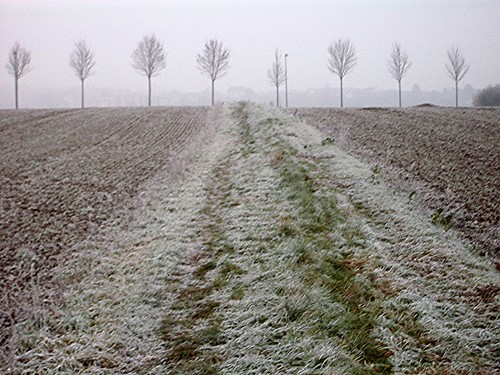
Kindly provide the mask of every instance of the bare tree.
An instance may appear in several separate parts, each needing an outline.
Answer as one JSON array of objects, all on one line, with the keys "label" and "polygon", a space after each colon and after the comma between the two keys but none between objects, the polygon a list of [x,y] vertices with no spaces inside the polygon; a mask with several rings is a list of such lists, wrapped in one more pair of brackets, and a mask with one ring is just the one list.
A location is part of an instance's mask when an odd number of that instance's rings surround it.
[{"label": "bare tree", "polygon": [[230,50],[223,48],[222,43],[214,39],[210,39],[205,45],[202,53],[197,55],[197,62],[199,70],[204,74],[210,77],[211,81],[212,105],[215,103],[215,81],[226,74],[229,68]]},{"label": "bare tree", "polygon": [[92,69],[95,65],[94,55],[90,48],[84,40],[79,41],[75,42],[75,47],[70,56],[70,60],[69,64],[74,70],[77,76],[81,81],[81,108],[84,108],[84,83],[85,79],[89,77]]},{"label": "bare tree", "polygon": [[470,68],[470,64],[467,63],[461,53],[457,47],[454,47],[448,50],[448,55],[449,63],[446,64],[446,68],[449,76],[453,79],[455,83],[456,95],[456,107],[458,107],[458,84],[464,77]]},{"label": "bare tree", "polygon": [[17,41],[10,51],[9,56],[9,60],[6,66],[7,72],[14,77],[15,87],[15,108],[18,109],[18,80],[30,71],[29,65],[31,62],[31,52],[27,50],[20,46],[20,45]]},{"label": "bare tree", "polygon": [[151,78],[160,74],[160,71],[166,67],[166,55],[164,51],[163,43],[158,40],[154,34],[150,36],[144,36],[132,54],[132,67],[137,70],[148,78],[148,106],[151,106]]},{"label": "bare tree", "polygon": [[285,84],[286,78],[285,69],[281,58],[281,54],[277,48],[275,51],[275,59],[271,67],[267,72],[269,81],[276,89],[276,106],[279,107],[279,88],[284,82]]},{"label": "bare tree", "polygon": [[401,84],[402,78],[406,75],[412,64],[406,52],[401,47],[398,42],[393,44],[392,52],[390,58],[387,63],[388,69],[394,79],[398,81],[399,97],[399,106],[401,109]]},{"label": "bare tree", "polygon": [[335,74],[339,75],[340,81],[340,102],[342,108],[343,106],[343,80],[344,76],[350,72],[355,65],[357,61],[356,52],[354,47],[350,40],[346,39],[347,40],[338,39],[334,44],[330,44],[328,51],[330,55],[328,62],[328,69]]}]

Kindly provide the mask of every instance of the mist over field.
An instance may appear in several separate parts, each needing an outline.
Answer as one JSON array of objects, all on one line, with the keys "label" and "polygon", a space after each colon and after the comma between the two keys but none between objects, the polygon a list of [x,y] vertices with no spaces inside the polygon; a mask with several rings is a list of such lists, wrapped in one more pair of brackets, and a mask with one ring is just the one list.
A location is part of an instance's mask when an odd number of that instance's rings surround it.
[{"label": "mist over field", "polygon": [[272,102],[275,94],[266,76],[276,48],[288,56],[288,86],[290,106],[338,106],[338,78],[327,69],[327,47],[338,38],[349,38],[357,51],[357,65],[344,79],[345,107],[397,106],[397,84],[387,69],[392,43],[399,42],[414,63],[402,81],[403,107],[427,102],[432,104],[454,106],[454,82],[446,73],[447,51],[456,45],[472,68],[459,84],[460,106],[470,106],[476,90],[498,82],[500,75],[500,50],[495,47],[500,39],[498,24],[500,2],[492,0],[477,1],[451,0],[422,1],[366,0],[346,1],[253,0],[217,1],[213,0],[163,1],[96,1],[0,0],[0,60],[3,66],[0,70],[0,108],[12,108],[14,104],[14,81],[4,68],[11,48],[16,41],[32,53],[31,71],[19,80],[19,102],[21,108],[62,107],[75,107],[79,105],[79,81],[69,65],[69,56],[77,40],[84,39],[94,52],[96,63],[93,73],[86,81],[86,105],[91,106],[134,106],[147,104],[147,81],[131,67],[131,54],[143,36],[154,34],[163,42],[166,53],[166,67],[152,82],[152,105],[205,105],[210,103],[210,80],[197,69],[196,56],[209,38],[217,38],[231,51],[230,68],[226,76],[216,82],[217,101],[251,100],[262,103]]},{"label": "mist over field", "polygon": [[[147,87],[136,90],[114,88],[93,88],[90,77],[86,97],[86,101],[89,107],[144,106],[147,102]],[[58,88],[48,88],[40,89],[32,88],[24,89],[20,94],[22,104],[29,103],[31,108],[57,108],[78,107],[80,100],[80,94],[78,86],[64,89]],[[378,90],[371,88],[346,88],[344,93],[346,97],[345,102],[347,107],[397,107],[398,90]],[[339,99],[338,87],[328,84],[323,87],[313,88],[302,90],[289,90],[289,105],[295,107],[338,107]],[[153,92],[152,104],[172,106],[187,105],[203,106],[210,104],[210,88],[201,91],[191,92],[176,90],[157,90]],[[454,92],[452,88],[445,88],[441,90],[422,91],[417,84],[403,92],[404,106],[412,106],[424,103],[429,103],[442,106],[452,106],[454,102]],[[230,102],[245,100],[265,104],[274,103],[275,94],[271,88],[258,92],[248,87],[236,86],[223,91],[217,89],[217,101]],[[459,90],[460,106],[471,106],[474,96],[477,90],[469,84]],[[12,108],[13,94],[3,90],[0,95],[1,108]]]}]

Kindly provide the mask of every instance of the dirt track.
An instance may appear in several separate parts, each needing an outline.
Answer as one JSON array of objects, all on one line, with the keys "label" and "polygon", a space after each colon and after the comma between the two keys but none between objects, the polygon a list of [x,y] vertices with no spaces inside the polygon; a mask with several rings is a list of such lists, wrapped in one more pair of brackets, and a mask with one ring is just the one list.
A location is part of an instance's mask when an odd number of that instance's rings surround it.
[{"label": "dirt track", "polygon": [[[86,182],[89,169],[96,177],[94,187],[114,176],[104,187],[117,186],[106,217],[84,236],[63,243],[54,264],[48,263],[53,284],[41,284],[28,272],[26,287],[16,292],[27,314],[16,316],[3,307],[4,327],[15,334],[1,337],[6,372],[93,373],[243,374],[458,373],[494,373],[497,369],[495,346],[500,336],[498,322],[500,278],[490,261],[473,253],[455,234],[431,223],[427,212],[404,194],[396,193],[373,167],[347,154],[322,131],[276,109],[241,103],[214,109],[130,109],[26,113],[8,112],[0,120],[6,155],[40,142],[49,150],[60,150],[54,158],[39,150],[16,165],[33,180],[23,185],[40,196],[32,170],[64,172],[67,168]],[[104,114],[122,118],[131,133],[145,131],[146,136],[121,134],[119,123],[107,137],[98,136],[95,129],[78,133],[94,139],[106,138],[106,146],[82,147],[75,130],[112,123]],[[32,132],[23,115],[47,120],[58,132]],[[166,126],[179,117],[192,124],[188,133],[177,130],[165,137]],[[12,263],[23,270],[40,261],[30,253]],[[64,189],[40,189],[54,200],[73,185],[62,179]],[[14,176],[16,158],[11,156],[1,165]],[[38,227],[27,225],[24,238],[38,235]],[[4,217],[16,217],[19,212],[4,204]],[[66,212],[84,207],[66,200]],[[17,190],[19,199],[26,199],[26,190]],[[2,243],[2,256],[12,256],[6,249]]]}]

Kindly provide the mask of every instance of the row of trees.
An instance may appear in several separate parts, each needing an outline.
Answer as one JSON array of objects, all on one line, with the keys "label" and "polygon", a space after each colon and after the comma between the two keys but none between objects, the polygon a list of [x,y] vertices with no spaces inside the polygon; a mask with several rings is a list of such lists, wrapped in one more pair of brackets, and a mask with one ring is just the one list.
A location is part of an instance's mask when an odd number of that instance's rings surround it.
[{"label": "row of trees", "polygon": [[[151,79],[159,74],[166,66],[166,54],[162,42],[153,34],[142,39],[132,54],[132,67],[148,78],[148,106],[151,106]],[[229,71],[230,51],[223,47],[222,43],[212,38],[205,45],[203,50],[196,58],[198,69],[211,79],[211,104],[215,104],[215,82]],[[356,51],[351,41],[347,39],[338,39],[327,48],[329,55],[326,67],[340,78],[340,106],[343,107],[343,78],[352,71],[357,62]],[[84,82],[91,75],[96,63],[94,55],[84,39],[75,43],[74,49],[70,55],[69,64],[81,82],[81,107],[84,108]],[[16,41],[9,54],[9,60],[6,66],[8,72],[14,77],[15,85],[15,108],[18,109],[18,80],[30,71],[31,52],[22,47]],[[402,49],[399,43],[394,43],[390,57],[387,61],[387,67],[391,75],[398,82],[399,98],[399,108],[402,104],[401,95],[401,82],[411,67],[412,63],[406,51]],[[470,68],[458,48],[454,47],[448,50],[448,61],[445,65],[448,75],[455,81],[456,103],[458,108],[458,85]],[[276,88],[276,105],[279,106],[279,90],[283,83],[287,83],[286,62],[284,67],[281,51],[276,49],[273,63],[267,73],[270,84]]]},{"label": "row of trees", "polygon": [[[357,62],[356,49],[350,40],[339,39],[328,47],[329,58],[327,62],[327,67],[330,71],[338,76],[340,81],[340,106],[343,107],[343,79],[353,69]],[[391,75],[398,82],[399,102],[399,107],[402,107],[401,92],[401,84],[402,80],[412,66],[412,64],[406,51],[396,41],[393,45],[390,57],[387,61],[387,67]],[[448,50],[448,61],[445,65],[449,77],[455,81],[456,107],[458,107],[458,84],[464,77],[471,66],[465,60],[458,48],[454,47]],[[277,49],[275,55],[275,60],[268,72],[268,77],[270,82],[276,89],[276,105],[279,106],[279,88],[287,79],[280,54]]]},{"label": "row of trees", "polygon": [[[148,78],[148,106],[151,106],[152,91],[151,86],[151,79],[159,74],[166,66],[166,55],[163,44],[154,34],[142,38],[132,55],[132,67]],[[202,52],[197,55],[197,64],[202,73],[210,77],[212,89],[212,106],[215,102],[215,81],[226,74],[229,68],[230,51],[224,47],[221,42],[212,39],[206,43]],[[70,53],[69,64],[81,82],[81,109],[85,106],[84,81],[92,74],[92,70],[97,64],[93,53],[84,39],[75,43],[74,50]],[[6,66],[8,72],[14,77],[15,87],[15,108],[18,109],[18,80],[30,71],[31,52],[22,47],[16,41],[9,54],[9,60]]]}]

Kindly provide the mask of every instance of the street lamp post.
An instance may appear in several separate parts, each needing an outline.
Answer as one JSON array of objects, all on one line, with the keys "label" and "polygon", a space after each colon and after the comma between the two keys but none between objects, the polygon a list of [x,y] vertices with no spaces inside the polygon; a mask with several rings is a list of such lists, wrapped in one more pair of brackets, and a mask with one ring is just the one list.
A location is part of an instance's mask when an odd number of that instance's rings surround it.
[{"label": "street lamp post", "polygon": [[287,60],[288,54],[285,54],[285,105],[287,109],[288,107],[288,82],[287,65]]}]

